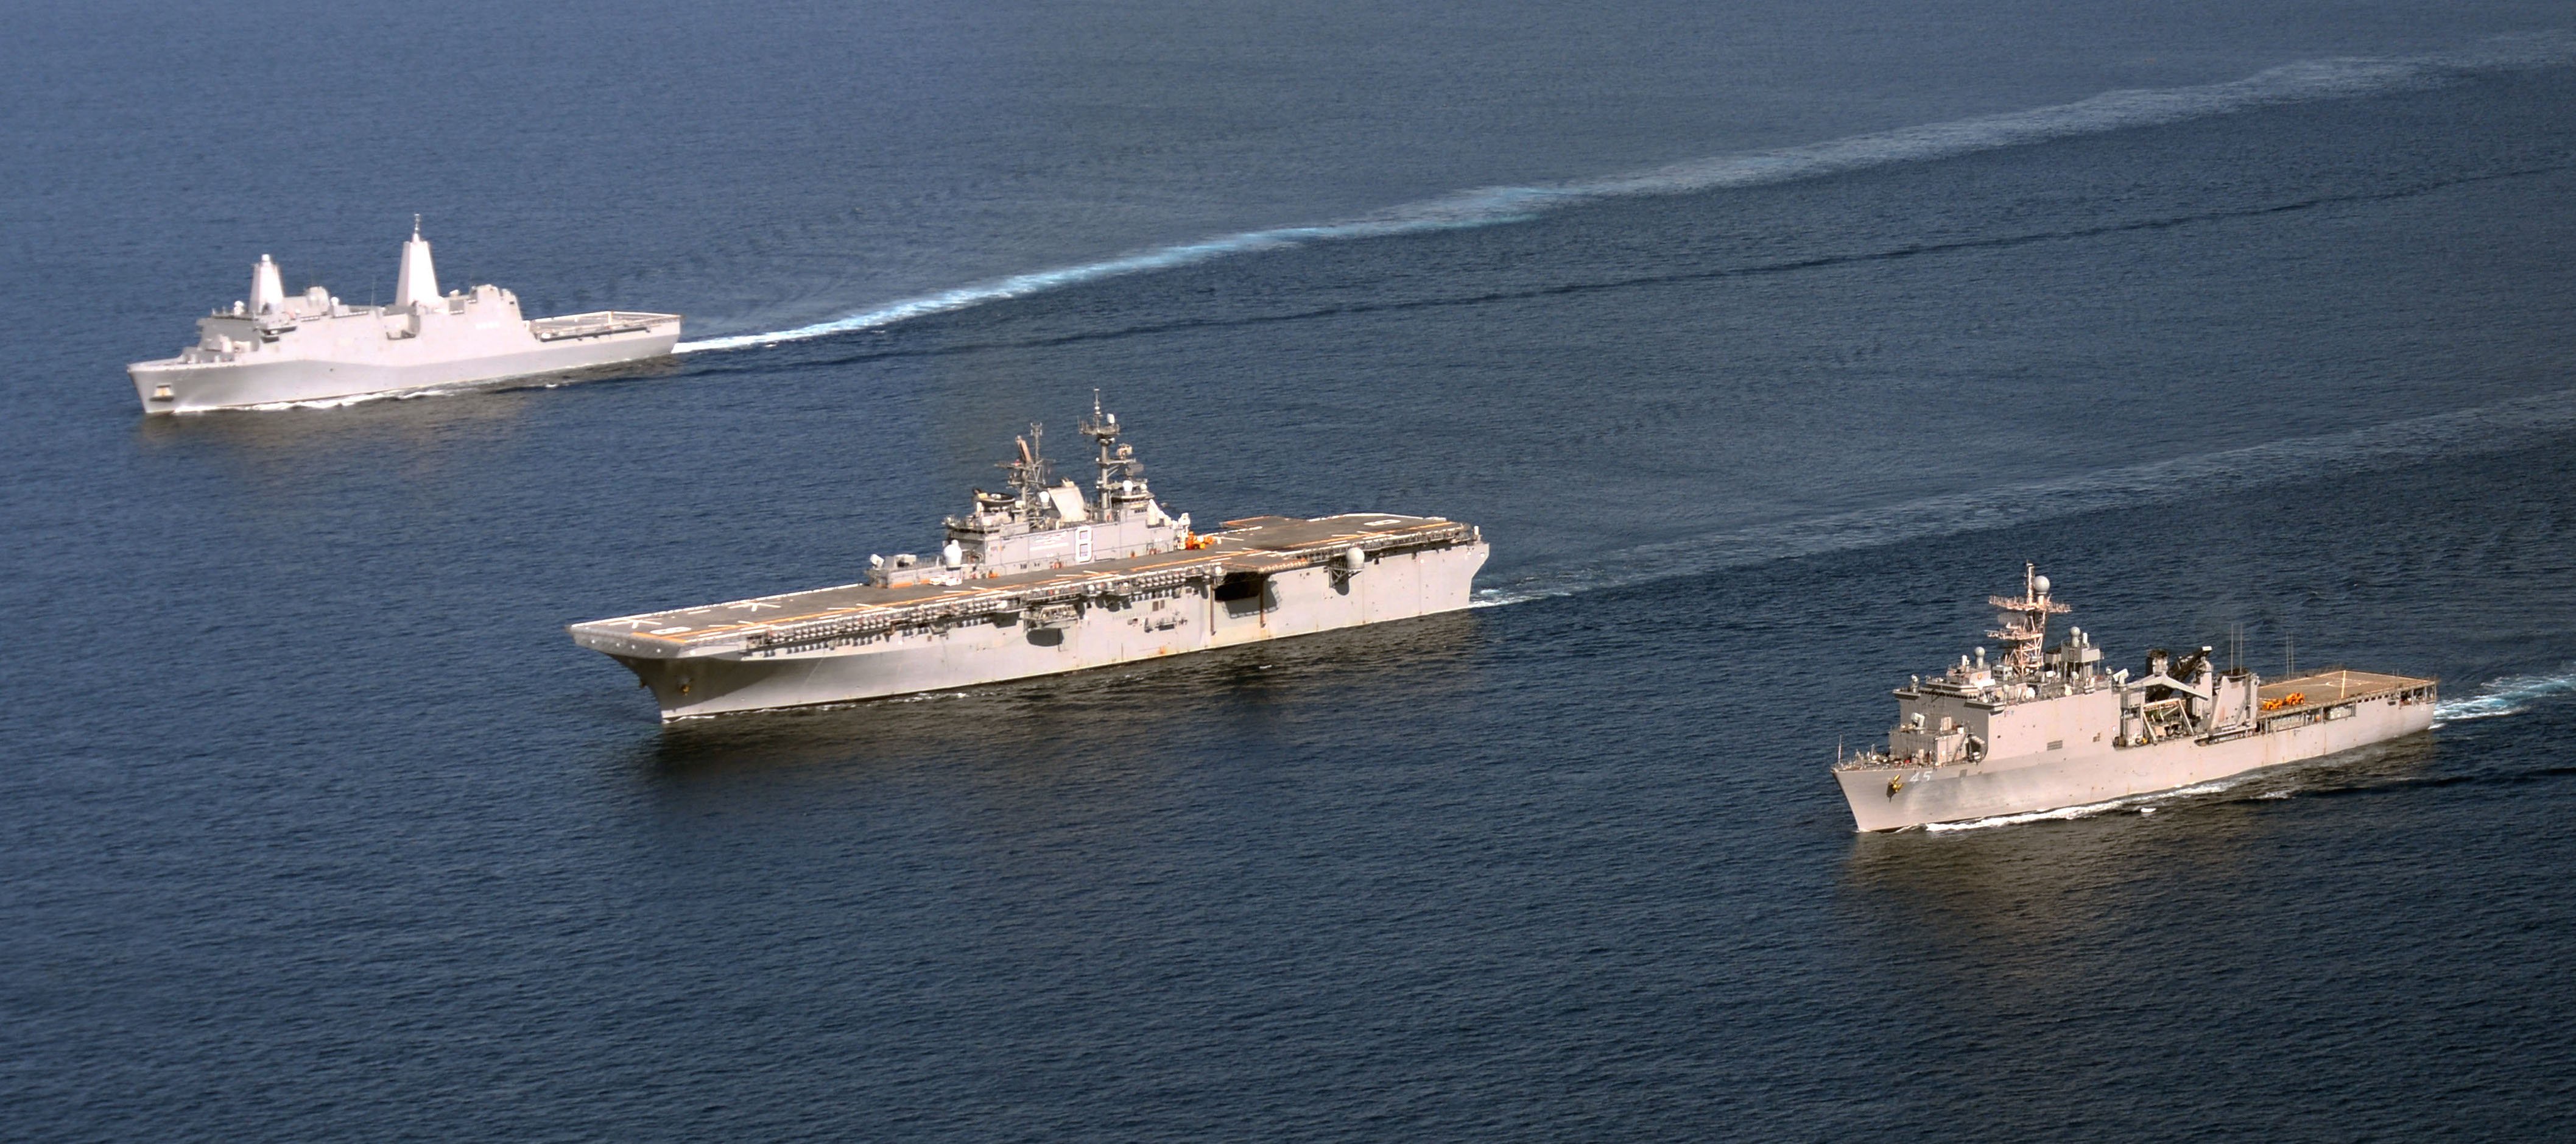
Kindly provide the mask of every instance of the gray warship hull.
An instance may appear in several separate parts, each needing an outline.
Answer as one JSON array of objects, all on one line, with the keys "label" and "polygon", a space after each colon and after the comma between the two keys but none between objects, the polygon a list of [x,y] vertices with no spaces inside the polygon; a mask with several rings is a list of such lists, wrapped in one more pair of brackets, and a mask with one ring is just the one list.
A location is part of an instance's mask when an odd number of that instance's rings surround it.
[{"label": "gray warship hull", "polygon": [[680,336],[681,319],[675,315],[655,315],[623,331],[558,342],[497,343],[485,354],[468,347],[406,360],[399,353],[341,357],[188,362],[177,359],[134,364],[128,370],[146,412],[171,413],[323,402],[484,384],[637,362],[669,355]]},{"label": "gray warship hull", "polygon": [[1985,646],[1931,677],[1919,675],[1894,693],[1900,714],[1884,745],[1837,762],[1832,770],[1860,830],[1877,831],[2087,807],[2319,757],[2425,730],[2432,722],[2439,686],[2431,679],[2335,669],[2269,682],[2242,665],[2218,666],[2211,646],[2180,656],[2152,649],[2142,673],[2102,672],[2102,651],[2080,627],[2068,627],[2063,642],[2048,647],[2048,618],[2071,609],[2051,596],[2052,583],[2027,563],[2022,595],[1989,597],[1999,625],[1985,634],[2004,644],[1999,661],[1989,663]]},{"label": "gray warship hull", "polygon": [[128,372],[145,412],[155,414],[322,403],[551,375],[657,358],[671,353],[681,333],[682,315],[631,311],[604,311],[532,320],[523,318],[515,294],[488,284],[440,294],[430,244],[419,235],[417,217],[412,238],[404,244],[393,305],[350,306],[318,285],[296,295],[285,294],[279,266],[265,254],[255,266],[248,298],[198,319],[199,340],[171,358],[129,364]]},{"label": "gray warship hull", "polygon": [[1841,768],[1835,773],[1860,831],[1882,831],[2096,805],[2218,780],[2256,770],[2323,757],[2426,730],[2434,715],[2436,695],[2432,681],[2356,672],[2331,672],[2267,684],[2264,689],[2318,696],[2317,701],[2267,719],[2250,733],[2214,740],[2183,738],[2125,748],[2087,741],[2077,748],[1942,765],[1869,765]]},{"label": "gray warship hull", "polygon": [[1489,549],[1473,527],[1438,519],[1380,513],[1312,519],[1264,518],[1227,522],[1226,531],[1202,537],[1203,547],[955,583],[892,588],[861,584],[571,625],[571,638],[628,666],[653,694],[665,719],[843,702],[971,686],[1135,662],[1464,609]]}]

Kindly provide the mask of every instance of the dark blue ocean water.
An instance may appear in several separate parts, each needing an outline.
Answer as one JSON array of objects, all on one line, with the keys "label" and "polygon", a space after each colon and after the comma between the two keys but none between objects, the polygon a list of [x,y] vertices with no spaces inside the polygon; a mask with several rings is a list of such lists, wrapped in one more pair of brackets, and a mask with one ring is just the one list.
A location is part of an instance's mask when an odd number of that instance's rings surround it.
[{"label": "dark blue ocean water", "polygon": [[[670,5],[28,5],[0,51],[0,300],[20,331],[0,372],[0,609],[13,637],[0,718],[0,1137],[43,1139],[2565,1138],[2576,1112],[2576,281],[2576,24],[2552,4],[1460,5]],[[902,702],[662,727],[626,672],[564,639],[566,621],[852,580],[868,553],[920,548],[1025,420],[1071,421],[1101,389],[1171,503],[1201,519],[1383,508],[1475,520],[1495,545],[1478,610],[1379,629]],[[1977,829],[1857,837],[1825,766],[1885,726],[1889,687],[1972,646],[2025,558],[2039,562],[2117,661],[2243,633],[2254,666],[2344,664],[2441,676],[2444,722],[2428,736],[2103,812]],[[386,289],[411,213],[424,213],[447,281],[498,281],[540,313],[609,306],[687,311],[695,347],[671,364],[581,385],[146,421],[120,367],[173,351],[261,253],[353,300]]]}]

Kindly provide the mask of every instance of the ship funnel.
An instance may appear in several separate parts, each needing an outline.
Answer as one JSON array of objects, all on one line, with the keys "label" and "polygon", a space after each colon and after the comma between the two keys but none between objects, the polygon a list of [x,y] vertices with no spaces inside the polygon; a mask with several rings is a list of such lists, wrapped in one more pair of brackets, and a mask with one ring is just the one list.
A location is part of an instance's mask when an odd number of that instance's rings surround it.
[{"label": "ship funnel", "polygon": [[284,303],[281,271],[268,254],[263,254],[254,269],[254,278],[248,303],[249,312],[255,316],[276,312]]},{"label": "ship funnel", "polygon": [[416,214],[414,234],[404,245],[398,274],[397,295],[393,303],[396,309],[434,305],[439,298],[430,245],[420,234],[420,219]]}]

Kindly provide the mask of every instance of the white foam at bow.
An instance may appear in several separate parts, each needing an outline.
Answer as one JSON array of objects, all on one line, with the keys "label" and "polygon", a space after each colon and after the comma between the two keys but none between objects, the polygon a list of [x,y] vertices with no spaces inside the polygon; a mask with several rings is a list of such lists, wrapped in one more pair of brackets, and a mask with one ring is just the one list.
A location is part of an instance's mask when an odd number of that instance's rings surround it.
[{"label": "white foam at bow", "polygon": [[261,403],[229,408],[257,411],[317,410],[334,409],[381,401],[398,401],[429,397],[439,397],[494,388],[493,382],[488,381],[480,383],[461,383],[456,385],[382,391],[317,399]]},{"label": "white foam at bow", "polygon": [[1923,828],[1926,832],[1947,832],[1986,829],[2042,821],[2065,820],[2089,817],[2117,809],[2131,800],[2121,799],[2106,802],[2017,814],[2003,815],[1958,822],[1926,824]]}]

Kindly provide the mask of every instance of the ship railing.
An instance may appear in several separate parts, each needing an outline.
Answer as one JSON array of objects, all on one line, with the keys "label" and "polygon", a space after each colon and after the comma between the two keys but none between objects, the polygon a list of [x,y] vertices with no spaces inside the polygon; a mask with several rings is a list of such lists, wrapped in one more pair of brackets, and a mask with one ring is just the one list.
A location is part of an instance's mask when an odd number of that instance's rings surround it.
[{"label": "ship railing", "polygon": [[674,319],[676,315],[658,313],[618,311],[610,310],[530,320],[528,324],[531,333],[539,339],[548,341],[646,330],[658,323]]},{"label": "ship railing", "polygon": [[[2254,728],[2267,733],[2336,718],[2331,712],[2356,708],[2363,704],[2397,697],[2404,704],[2428,701],[2437,690],[2437,684],[2408,678],[2404,683],[2329,697],[2299,696],[2303,701],[2295,705],[2258,711]],[[2341,668],[2325,672],[2303,673],[2300,679],[2341,672]]]},{"label": "ship railing", "polygon": [[936,626],[1085,598],[1118,598],[1218,578],[1243,563],[1259,564],[1266,573],[1324,564],[1355,543],[1372,552],[1403,551],[1459,542],[1472,534],[1470,526],[1453,523],[1443,528],[1372,537],[1289,550],[1250,550],[1210,554],[1213,558],[1178,567],[1131,573],[1113,572],[1081,573],[1024,586],[992,587],[965,598],[941,597],[910,603],[860,606],[861,610],[826,618],[767,626],[742,634],[746,651],[768,651],[837,641],[908,627]]},{"label": "ship railing", "polygon": [[1472,526],[1455,522],[1448,522],[1438,527],[1328,542],[1293,549],[1253,550],[1280,562],[1321,563],[1329,560],[1355,544],[1368,552],[1398,552],[1449,545],[1464,541],[1472,535]]},{"label": "ship railing", "polygon": [[935,627],[1089,598],[1115,598],[1172,588],[1196,580],[1211,580],[1223,573],[1216,561],[1206,561],[1183,568],[1161,569],[1139,574],[1104,574],[1014,588],[994,588],[963,599],[943,598],[904,604],[860,606],[865,610],[828,618],[770,626],[744,634],[745,650],[760,651],[825,643],[911,627]]}]

